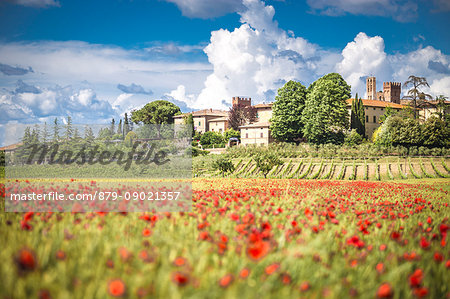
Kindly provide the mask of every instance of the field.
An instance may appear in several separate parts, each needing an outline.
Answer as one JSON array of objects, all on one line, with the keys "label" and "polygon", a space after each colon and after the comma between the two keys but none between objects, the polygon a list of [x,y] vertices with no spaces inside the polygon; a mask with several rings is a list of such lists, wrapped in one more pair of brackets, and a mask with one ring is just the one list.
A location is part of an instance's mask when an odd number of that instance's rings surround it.
[{"label": "field", "polygon": [[444,298],[450,296],[450,247],[448,243],[450,188],[448,179],[409,180],[392,182],[339,181],[280,179],[194,179],[192,213],[0,213],[0,242],[3,246],[0,256],[0,298],[293,298],[376,298],[413,298],[417,297]]},{"label": "field", "polygon": [[[283,178],[296,179],[327,179],[350,180],[383,181],[403,179],[442,178],[450,178],[450,160],[445,158],[421,158],[378,157],[373,159],[361,158],[354,158],[350,159],[340,158],[333,159],[319,158],[286,158],[282,159],[283,165],[274,166],[266,177],[279,179]],[[234,171],[226,174],[228,178],[260,178],[264,176],[258,169],[254,160],[248,157],[246,158],[237,158],[233,159]],[[193,165],[194,175],[201,177],[220,177],[223,175],[218,171],[213,169],[212,164],[214,157],[211,156],[207,157],[198,157],[193,160]]]}]

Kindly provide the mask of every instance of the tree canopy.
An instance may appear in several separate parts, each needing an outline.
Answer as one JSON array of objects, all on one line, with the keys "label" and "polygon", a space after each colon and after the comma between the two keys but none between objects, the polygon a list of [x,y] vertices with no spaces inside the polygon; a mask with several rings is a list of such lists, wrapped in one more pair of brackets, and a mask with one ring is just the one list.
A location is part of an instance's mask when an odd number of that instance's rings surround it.
[{"label": "tree canopy", "polygon": [[272,107],[273,111],[270,128],[272,137],[280,141],[291,142],[297,141],[303,137],[303,128],[302,115],[305,104],[307,92],[305,87],[299,82],[293,81],[291,80],[285,84],[282,88],[278,89],[278,94]]},{"label": "tree canopy", "polygon": [[330,73],[317,80],[308,88],[308,92],[302,116],[302,121],[304,125],[303,130],[304,136],[312,143],[339,143],[343,142],[344,136],[344,131],[349,128],[348,111],[346,105],[346,100],[350,98],[350,92],[351,88],[342,77],[342,76],[336,73]]},{"label": "tree canopy", "polygon": [[168,101],[162,100],[157,100],[146,104],[142,109],[132,111],[131,119],[134,123],[153,124],[172,124],[174,121],[173,116],[181,112],[180,108],[174,104]]}]

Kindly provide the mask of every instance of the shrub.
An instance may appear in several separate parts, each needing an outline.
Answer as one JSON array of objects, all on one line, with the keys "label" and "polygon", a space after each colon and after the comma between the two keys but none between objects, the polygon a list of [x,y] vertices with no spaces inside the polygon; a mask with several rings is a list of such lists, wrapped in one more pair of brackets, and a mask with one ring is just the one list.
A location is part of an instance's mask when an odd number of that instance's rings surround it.
[{"label": "shrub", "polygon": [[234,171],[234,166],[230,158],[227,157],[223,155],[220,155],[213,163],[212,165],[213,169],[218,170],[222,173],[222,176],[225,176],[226,173],[230,172],[230,173]]}]

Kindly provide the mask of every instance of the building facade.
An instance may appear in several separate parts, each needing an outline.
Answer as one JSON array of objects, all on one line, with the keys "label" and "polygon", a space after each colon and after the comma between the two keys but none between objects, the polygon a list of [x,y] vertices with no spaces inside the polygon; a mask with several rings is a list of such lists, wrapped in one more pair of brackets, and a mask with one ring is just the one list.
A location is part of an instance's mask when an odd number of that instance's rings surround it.
[{"label": "building facade", "polygon": [[228,118],[228,112],[223,110],[203,109],[204,110],[195,111],[190,113],[186,113],[174,116],[174,121],[175,125],[184,124],[184,117],[188,114],[193,114],[194,128],[197,132],[203,133],[211,130],[210,126],[211,124],[211,119],[216,121],[212,124],[215,125],[219,122],[217,119],[220,118],[222,123],[220,125],[223,130],[224,131],[228,124],[227,120],[223,120],[223,118]]},{"label": "building facade", "polygon": [[[385,101],[376,100],[362,99],[365,115],[365,128],[366,138],[371,139],[375,130],[380,126],[380,118],[385,112],[387,107],[391,107],[396,113],[407,106],[399,104]],[[347,99],[347,108],[350,116],[351,112],[351,106],[354,99]]]}]

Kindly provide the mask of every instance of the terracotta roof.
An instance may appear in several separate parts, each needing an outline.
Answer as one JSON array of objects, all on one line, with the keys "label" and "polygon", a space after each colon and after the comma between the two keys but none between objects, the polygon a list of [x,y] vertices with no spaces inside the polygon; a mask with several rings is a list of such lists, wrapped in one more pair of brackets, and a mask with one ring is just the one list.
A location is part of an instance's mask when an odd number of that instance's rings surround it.
[{"label": "terracotta roof", "polygon": [[[363,104],[364,106],[373,107],[390,107],[400,109],[404,108],[407,106],[399,104],[386,101],[374,100],[362,99]],[[347,102],[347,106],[351,106],[352,103],[354,99],[349,99],[345,102]]]},{"label": "terracotta roof", "polygon": [[223,116],[225,117],[213,118],[215,119],[210,119],[209,122],[215,122],[228,121],[228,117]]},{"label": "terracotta roof", "polygon": [[273,104],[274,103],[262,103],[254,105],[255,108],[271,108]]},{"label": "terracotta roof", "polygon": [[251,128],[266,127],[270,127],[270,123],[268,122],[258,122],[254,123],[246,125],[241,126],[238,128]]},{"label": "terracotta roof", "polygon": [[227,116],[228,114],[228,112],[223,110],[207,109],[202,109],[204,110],[193,111],[195,112],[186,113],[174,116],[174,118],[180,118],[184,117],[184,116],[192,113],[194,117],[197,116],[219,116],[217,117]]},{"label": "terracotta roof", "polygon": [[21,141],[20,143],[12,144],[7,146],[1,147],[0,146],[0,150],[5,151],[11,151],[15,150],[23,144]]}]

